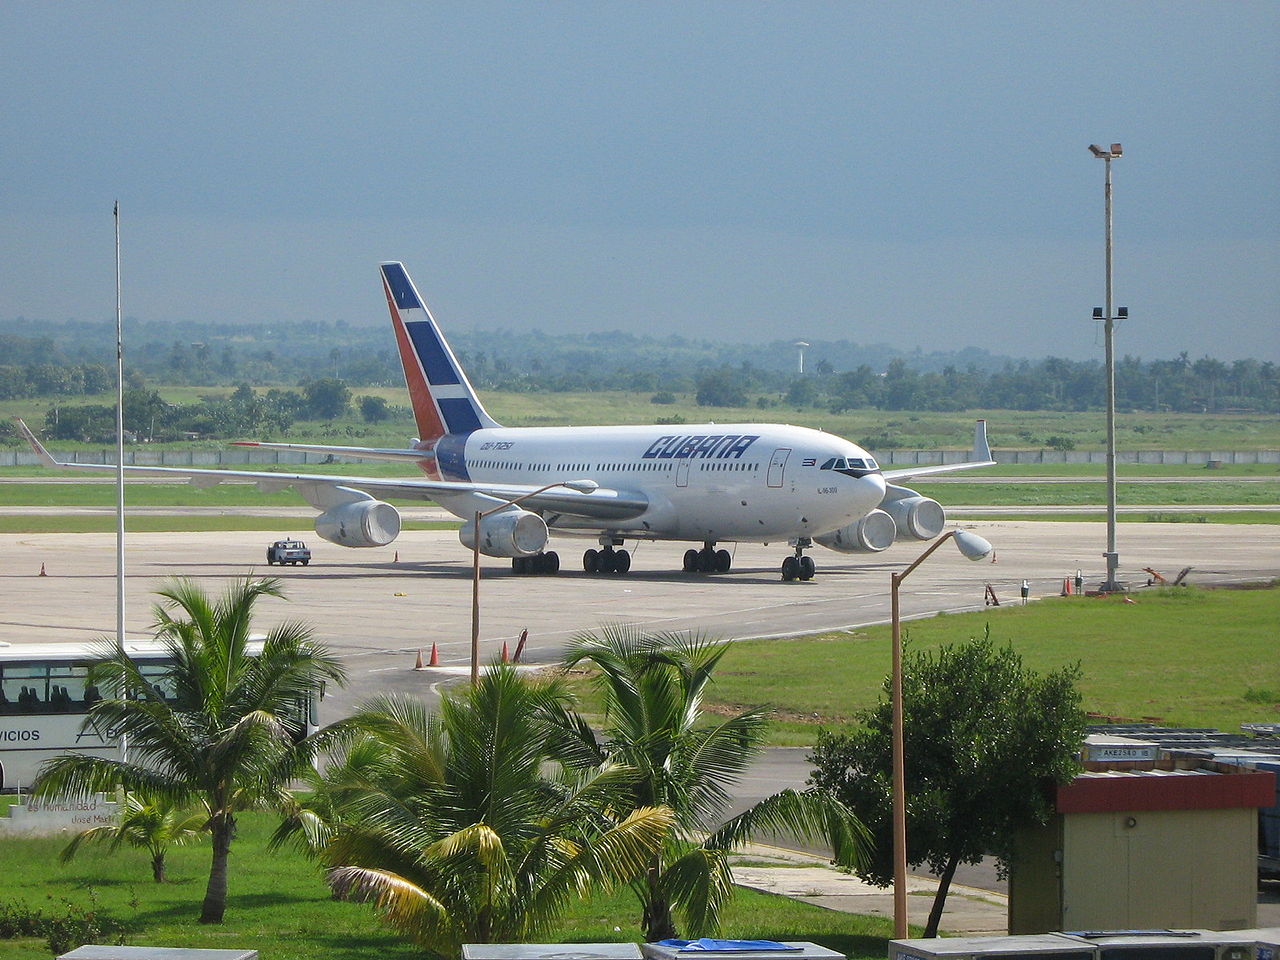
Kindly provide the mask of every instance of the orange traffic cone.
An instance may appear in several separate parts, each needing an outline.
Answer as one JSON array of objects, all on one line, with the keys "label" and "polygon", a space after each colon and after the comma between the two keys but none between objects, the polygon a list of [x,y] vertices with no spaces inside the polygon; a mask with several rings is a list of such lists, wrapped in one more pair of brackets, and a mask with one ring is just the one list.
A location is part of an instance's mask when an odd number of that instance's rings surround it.
[{"label": "orange traffic cone", "polygon": [[425,669],[421,648],[418,648],[415,665],[413,669],[416,671],[421,671]]},{"label": "orange traffic cone", "polygon": [[505,664],[510,663],[510,659],[508,645],[506,641],[503,642],[501,657],[501,662]]},{"label": "orange traffic cone", "polygon": [[46,577],[47,575],[44,562],[42,562],[40,570],[38,576],[42,577]]},{"label": "orange traffic cone", "polygon": [[434,667],[438,667],[440,664],[437,644],[433,642],[430,655],[429,666]]}]

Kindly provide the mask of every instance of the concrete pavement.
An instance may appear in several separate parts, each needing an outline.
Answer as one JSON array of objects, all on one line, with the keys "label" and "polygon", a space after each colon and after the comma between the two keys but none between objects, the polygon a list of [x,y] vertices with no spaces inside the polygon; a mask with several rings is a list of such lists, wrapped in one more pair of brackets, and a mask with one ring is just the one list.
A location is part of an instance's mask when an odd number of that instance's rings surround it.
[{"label": "concrete pavement", "polygon": [[[851,874],[840,871],[818,857],[773,846],[754,844],[745,849],[733,867],[737,885],[768,893],[785,896],[831,910],[893,919],[893,889],[876,887]],[[1001,893],[953,883],[949,890],[940,927],[945,933],[970,936],[1007,934],[1007,896]],[[935,878],[911,875],[907,883],[909,922],[923,927],[927,921],[938,885]]]}]

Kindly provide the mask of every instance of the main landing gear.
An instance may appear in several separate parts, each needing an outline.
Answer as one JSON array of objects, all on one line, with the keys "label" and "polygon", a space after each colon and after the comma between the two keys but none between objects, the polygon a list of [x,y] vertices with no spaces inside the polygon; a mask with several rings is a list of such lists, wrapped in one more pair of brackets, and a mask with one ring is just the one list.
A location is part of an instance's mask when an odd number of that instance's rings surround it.
[{"label": "main landing gear", "polygon": [[528,556],[512,558],[512,571],[518,575],[553,575],[559,572],[560,562],[558,555],[554,550]]},{"label": "main landing gear", "polygon": [[802,552],[813,545],[809,538],[802,538],[796,542],[794,555],[786,557],[781,564],[781,575],[783,581],[801,580],[805,581],[810,580],[815,576],[816,566],[812,558]]},{"label": "main landing gear", "polygon": [[683,571],[687,573],[708,573],[712,572],[723,573],[730,571],[732,561],[731,553],[724,549],[716,550],[714,543],[706,543],[701,550],[691,548],[685,552],[683,559]]},{"label": "main landing gear", "polygon": [[583,559],[583,567],[585,572],[589,574],[625,574],[629,571],[631,564],[631,557],[626,549],[616,549],[611,545],[604,545],[601,550],[589,549],[584,552]]}]

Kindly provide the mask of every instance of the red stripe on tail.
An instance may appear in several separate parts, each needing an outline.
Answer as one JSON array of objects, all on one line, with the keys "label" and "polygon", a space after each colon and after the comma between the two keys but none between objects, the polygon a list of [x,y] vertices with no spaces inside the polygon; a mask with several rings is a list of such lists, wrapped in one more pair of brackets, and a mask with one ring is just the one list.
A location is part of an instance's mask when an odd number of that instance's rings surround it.
[{"label": "red stripe on tail", "polygon": [[389,287],[384,276],[384,286],[403,369],[419,434],[421,444],[433,443],[446,433],[419,361],[398,311]]}]

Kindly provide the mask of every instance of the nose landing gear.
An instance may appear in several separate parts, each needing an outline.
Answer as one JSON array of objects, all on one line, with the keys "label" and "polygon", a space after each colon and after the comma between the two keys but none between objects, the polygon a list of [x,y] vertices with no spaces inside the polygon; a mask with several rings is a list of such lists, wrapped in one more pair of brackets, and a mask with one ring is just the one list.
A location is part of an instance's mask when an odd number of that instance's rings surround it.
[{"label": "nose landing gear", "polygon": [[800,580],[804,581],[811,580],[816,572],[816,566],[812,558],[803,552],[813,545],[809,538],[802,538],[796,542],[794,555],[786,557],[781,564],[781,575],[783,581]]}]

